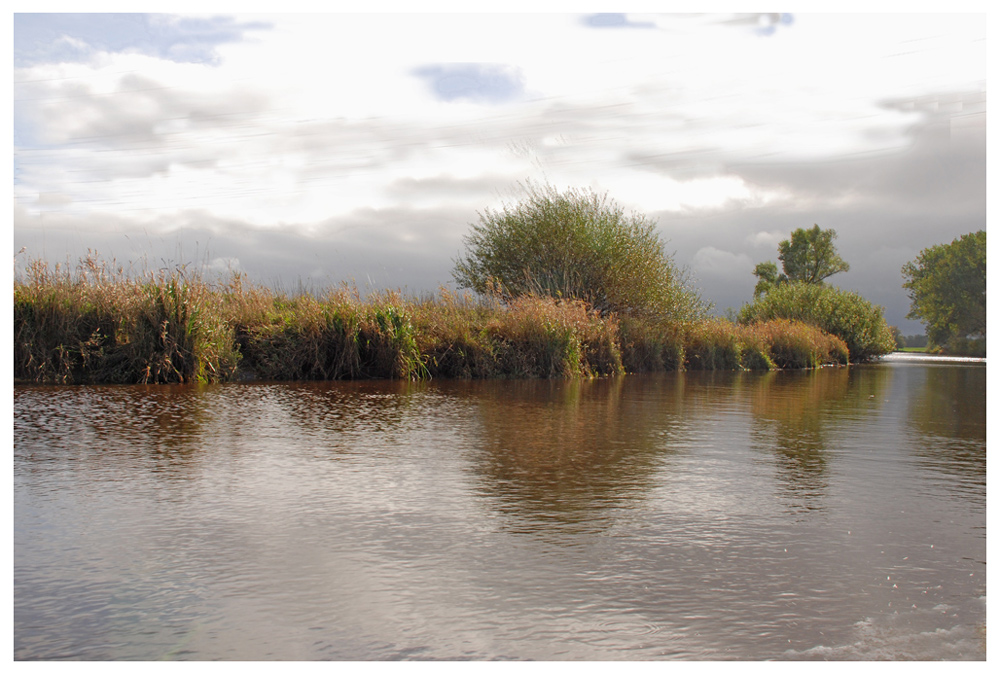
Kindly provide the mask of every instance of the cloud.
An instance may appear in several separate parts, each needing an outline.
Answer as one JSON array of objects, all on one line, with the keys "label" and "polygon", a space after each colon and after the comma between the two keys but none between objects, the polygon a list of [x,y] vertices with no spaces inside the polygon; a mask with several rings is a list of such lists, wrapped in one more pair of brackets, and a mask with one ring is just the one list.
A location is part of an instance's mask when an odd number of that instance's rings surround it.
[{"label": "cloud", "polygon": [[39,192],[36,203],[41,207],[62,207],[72,203],[73,199],[70,195],[58,192],[45,192],[40,194]]},{"label": "cloud", "polygon": [[769,231],[760,231],[746,237],[746,242],[755,248],[764,248],[773,250],[777,250],[777,246],[781,241],[789,239],[789,232]]},{"label": "cloud", "polygon": [[46,258],[54,262],[69,261],[72,266],[92,248],[104,258],[134,265],[136,271],[194,264],[207,272],[226,272],[231,263],[255,281],[293,291],[299,282],[319,292],[345,282],[356,282],[361,290],[406,289],[414,294],[436,290],[440,285],[450,283],[453,260],[463,249],[462,239],[475,217],[475,209],[458,205],[420,209],[402,208],[364,208],[316,222],[287,223],[281,227],[261,227],[251,221],[219,217],[207,211],[191,210],[163,213],[151,221],[128,215],[46,213],[31,216],[18,206],[14,212],[14,248],[27,247],[27,259]]},{"label": "cloud", "polygon": [[656,24],[650,21],[636,21],[629,19],[628,15],[621,13],[598,13],[584,16],[581,22],[585,25],[592,28],[655,28]]},{"label": "cloud", "polygon": [[137,142],[155,145],[170,144],[183,131],[200,132],[221,129],[239,124],[248,117],[261,114],[266,108],[267,98],[232,85],[208,89],[193,81],[186,85],[127,73],[113,81],[99,84],[74,81],[63,82],[23,92],[14,100],[18,118],[37,116],[41,121],[36,125],[40,130],[32,134],[32,142],[50,144],[84,142],[103,148],[127,145],[135,151]]},{"label": "cloud", "polygon": [[488,173],[477,177],[457,177],[446,174],[441,174],[424,177],[415,177],[407,176],[399,178],[386,185],[385,192],[387,196],[401,203],[414,204],[433,203],[482,202],[483,195],[498,191],[500,187],[509,185],[510,176]]},{"label": "cloud", "polygon": [[711,276],[730,279],[740,276],[744,276],[753,269],[754,265],[748,255],[719,249],[711,246],[707,246],[697,251],[692,259],[691,266],[692,271],[700,277]]},{"label": "cloud", "polygon": [[209,262],[203,265],[203,272],[207,274],[226,274],[241,271],[240,259],[232,257],[216,257]]},{"label": "cloud", "polygon": [[24,67],[47,63],[85,62],[100,52],[134,52],[179,62],[219,64],[216,46],[243,40],[247,31],[271,29],[271,24],[258,21],[240,23],[230,17],[184,18],[167,15],[99,13],[89,14],[24,14],[14,14],[14,66]]},{"label": "cloud", "polygon": [[500,64],[472,63],[451,63],[420,66],[412,70],[413,74],[425,80],[429,86],[434,96],[443,101],[469,100],[473,102],[497,104],[516,100],[522,97],[524,93],[523,76],[517,68]]}]

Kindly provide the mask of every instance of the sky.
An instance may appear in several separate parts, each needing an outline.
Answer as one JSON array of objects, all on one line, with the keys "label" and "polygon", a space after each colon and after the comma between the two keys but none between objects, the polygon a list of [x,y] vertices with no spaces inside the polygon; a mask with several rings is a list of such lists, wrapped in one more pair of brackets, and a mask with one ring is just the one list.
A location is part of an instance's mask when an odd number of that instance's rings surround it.
[{"label": "sky", "polygon": [[401,12],[363,14],[15,14],[13,18],[13,247],[16,268],[26,260],[75,261],[92,249],[108,260],[150,268],[185,264],[212,273],[244,272],[253,281],[291,291],[356,283],[362,291],[392,287],[419,296],[453,284],[451,270],[479,213],[515,202],[525,181],[594,190],[655,221],[666,250],[719,313],[751,301],[757,262],[777,260],[777,244],[798,227],[834,228],[838,250],[851,269],[828,280],[885,307],[886,319],[907,334],[922,334],[923,324],[905,319],[910,305],[899,269],[922,249],[986,227],[986,15],[971,13],[694,14]]}]

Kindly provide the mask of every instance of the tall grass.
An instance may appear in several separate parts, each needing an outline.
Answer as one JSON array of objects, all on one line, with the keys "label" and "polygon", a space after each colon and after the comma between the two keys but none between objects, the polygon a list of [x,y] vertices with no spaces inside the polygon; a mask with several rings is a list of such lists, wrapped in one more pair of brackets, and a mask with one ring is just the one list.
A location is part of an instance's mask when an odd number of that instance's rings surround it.
[{"label": "tall grass", "polygon": [[240,358],[220,309],[220,296],[198,279],[185,279],[183,269],[128,276],[123,268],[98,262],[94,256],[88,256],[74,272],[57,264],[53,270],[40,260],[30,262],[24,275],[14,283],[14,354],[15,376],[37,381],[70,382],[157,383],[224,380],[233,376]]},{"label": "tall grass", "polygon": [[[356,291],[344,287],[319,299],[311,295],[291,297],[272,295],[254,303],[246,303],[237,295],[230,298],[234,310],[227,316],[244,360],[244,369],[256,377],[273,380],[347,379],[370,378],[419,378],[426,375],[422,356],[418,350],[414,330],[402,301],[398,295],[377,296],[366,302],[361,301]],[[251,289],[256,294],[262,294],[259,289]]]},{"label": "tall grass", "polygon": [[470,378],[593,376],[623,373],[620,347],[617,340],[617,323],[614,317],[602,317],[582,302],[530,296],[522,297],[505,304],[493,297],[482,302],[467,295],[456,295],[442,288],[440,300],[416,303],[411,308],[418,330],[420,349],[426,357],[425,364],[431,376]]},{"label": "tall grass", "polygon": [[17,379],[61,383],[86,382],[137,383],[208,382],[241,379],[285,380],[387,378],[518,378],[587,377],[667,370],[808,368],[849,361],[845,342],[811,325],[785,320],[740,325],[716,319],[678,323],[599,313],[582,301],[527,296],[508,301],[450,293],[442,288],[438,298],[418,300],[387,291],[362,299],[356,289],[347,286],[322,293],[289,295],[252,284],[239,273],[215,284],[183,268],[136,274],[89,256],[74,269],[32,260],[14,282],[14,366]]}]

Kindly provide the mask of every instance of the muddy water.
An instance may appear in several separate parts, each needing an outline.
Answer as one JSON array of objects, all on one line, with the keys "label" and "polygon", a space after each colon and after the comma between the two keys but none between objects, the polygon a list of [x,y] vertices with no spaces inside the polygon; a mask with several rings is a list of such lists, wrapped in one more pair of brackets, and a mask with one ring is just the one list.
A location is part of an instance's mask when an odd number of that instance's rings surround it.
[{"label": "muddy water", "polygon": [[986,581],[986,368],[980,364],[902,362],[810,372],[680,373],[587,381],[383,382],[137,387],[16,387],[14,391],[14,656],[18,659],[959,659],[985,659]]}]

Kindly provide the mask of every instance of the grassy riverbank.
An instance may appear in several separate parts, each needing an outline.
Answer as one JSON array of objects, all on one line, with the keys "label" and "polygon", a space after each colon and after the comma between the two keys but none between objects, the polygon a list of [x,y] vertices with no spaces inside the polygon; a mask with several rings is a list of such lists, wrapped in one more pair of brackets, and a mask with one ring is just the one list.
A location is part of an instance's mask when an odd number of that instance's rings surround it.
[{"label": "grassy riverbank", "polygon": [[300,380],[380,378],[512,378],[593,376],[680,369],[741,369],[806,368],[849,361],[844,341],[807,324],[782,319],[743,326],[719,319],[670,325],[626,316],[600,315],[581,302],[524,296],[510,303],[451,294],[444,290],[433,300],[405,298],[399,293],[380,293],[362,300],[353,288],[335,288],[321,294],[290,295],[249,283],[242,275],[215,283],[181,269],[134,275],[89,257],[75,271],[33,260],[14,282],[14,378],[40,382],[158,383],[249,379]]}]

